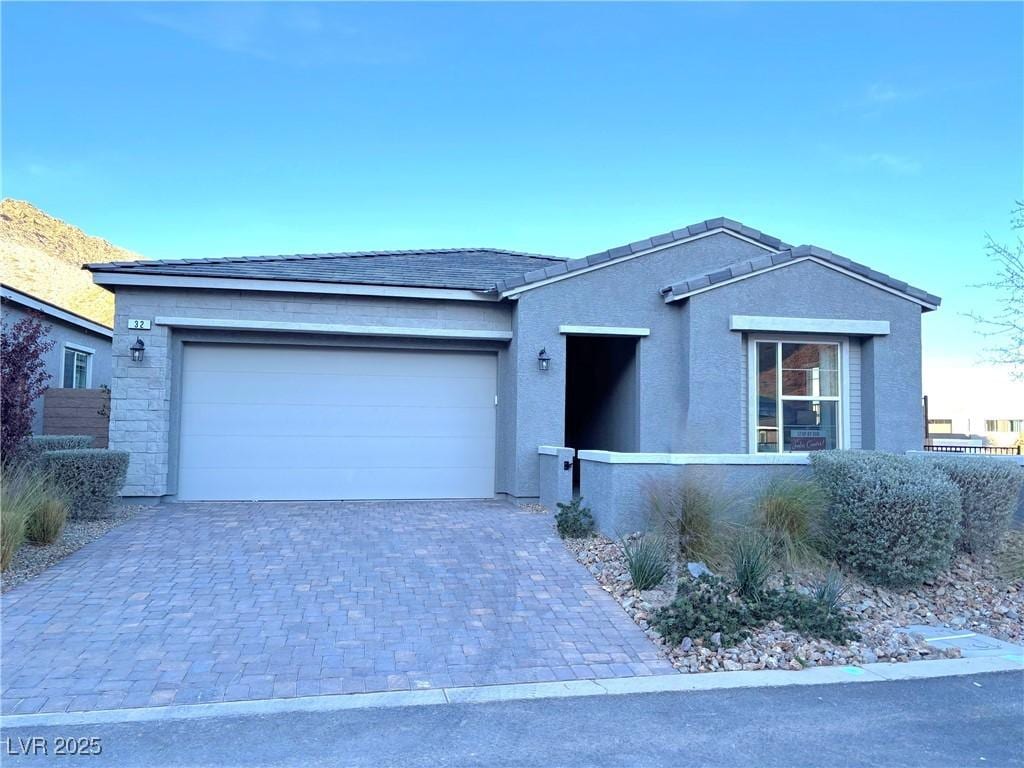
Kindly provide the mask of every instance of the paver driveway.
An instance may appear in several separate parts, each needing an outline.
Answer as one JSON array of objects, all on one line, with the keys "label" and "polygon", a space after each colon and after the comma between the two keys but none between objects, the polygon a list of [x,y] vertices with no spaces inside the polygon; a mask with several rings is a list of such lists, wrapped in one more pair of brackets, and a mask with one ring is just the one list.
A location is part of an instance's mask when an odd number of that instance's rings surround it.
[{"label": "paver driveway", "polygon": [[650,641],[554,537],[549,516],[530,513],[502,501],[460,502],[174,504],[151,508],[2,598],[2,709],[6,713],[129,707],[369,691],[637,675],[672,672]]}]

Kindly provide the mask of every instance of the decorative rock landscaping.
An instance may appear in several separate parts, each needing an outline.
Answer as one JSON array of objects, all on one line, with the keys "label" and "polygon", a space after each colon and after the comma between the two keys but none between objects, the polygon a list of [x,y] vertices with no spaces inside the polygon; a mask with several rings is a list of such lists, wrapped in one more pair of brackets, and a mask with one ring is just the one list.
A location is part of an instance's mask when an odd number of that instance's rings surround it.
[{"label": "decorative rock landscaping", "polygon": [[[672,601],[676,579],[691,579],[694,568],[670,574],[661,588],[640,592],[633,587],[620,544],[598,535],[584,539],[565,539],[566,546],[633,619],[681,672],[697,672],[774,669],[798,670],[808,667],[871,663],[881,661],[901,662],[960,656],[959,648],[939,649],[928,645],[923,638],[904,629],[910,625],[945,625],[954,630],[978,631],[1016,644],[1024,640],[1024,582],[1000,578],[994,558],[958,555],[949,571],[919,587],[901,593],[873,586],[847,576],[848,590],[844,596],[843,609],[851,615],[850,625],[862,638],[845,646],[822,640],[808,639],[773,622],[752,632],[751,636],[734,647],[720,647],[713,635],[710,643],[686,638],[676,647],[669,647],[652,626],[654,611]],[[821,578],[821,574],[791,573],[792,585],[798,590],[810,590]],[[1006,546],[1024,546],[1024,536],[1018,533],[1009,536]]]}]

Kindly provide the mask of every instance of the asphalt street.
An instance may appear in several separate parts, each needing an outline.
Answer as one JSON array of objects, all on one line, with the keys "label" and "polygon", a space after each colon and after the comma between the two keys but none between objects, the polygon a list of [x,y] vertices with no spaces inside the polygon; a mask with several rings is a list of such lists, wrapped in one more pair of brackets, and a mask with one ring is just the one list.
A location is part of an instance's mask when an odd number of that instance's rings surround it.
[{"label": "asphalt street", "polygon": [[[1,748],[4,766],[55,764],[91,766],[373,766],[431,766],[610,766],[869,766],[986,767],[1024,766],[1024,673],[1013,672],[910,681],[662,693],[493,703],[268,715],[67,727],[5,729]],[[60,756],[53,754],[60,739],[89,751],[102,750],[99,755]]]}]

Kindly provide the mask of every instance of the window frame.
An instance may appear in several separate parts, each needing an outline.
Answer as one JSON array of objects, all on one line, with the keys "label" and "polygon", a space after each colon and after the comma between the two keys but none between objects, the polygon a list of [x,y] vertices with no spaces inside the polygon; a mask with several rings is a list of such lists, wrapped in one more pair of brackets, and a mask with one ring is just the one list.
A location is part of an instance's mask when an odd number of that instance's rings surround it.
[{"label": "window frame", "polygon": [[65,342],[62,346],[61,361],[60,380],[61,388],[69,388],[64,386],[66,373],[67,352],[70,351],[86,355],[86,379],[84,387],[70,387],[73,389],[87,389],[92,388],[93,362],[96,350],[92,348],[70,342]]},{"label": "window frame", "polygon": [[[759,407],[758,378],[758,343],[772,343],[776,345],[776,402],[780,403],[784,400],[808,401],[821,400],[838,402],[837,415],[837,448],[847,449],[851,447],[850,432],[849,338],[824,335],[792,334],[747,334],[747,409],[748,453],[759,456],[810,455],[808,451],[783,451],[782,426],[779,427],[780,438],[778,442],[779,450],[774,452],[758,451],[758,421]],[[782,396],[781,377],[781,367],[778,361],[781,354],[781,344],[824,344],[836,345],[839,349],[838,360],[839,396]],[[780,405],[776,417],[781,421],[782,413]]]},{"label": "window frame", "polygon": [[[1010,419],[985,419],[985,432],[991,433],[1004,434],[1021,432],[1024,425],[1020,419],[1008,418]],[[999,427],[1003,422],[1008,428],[1004,430]]]}]

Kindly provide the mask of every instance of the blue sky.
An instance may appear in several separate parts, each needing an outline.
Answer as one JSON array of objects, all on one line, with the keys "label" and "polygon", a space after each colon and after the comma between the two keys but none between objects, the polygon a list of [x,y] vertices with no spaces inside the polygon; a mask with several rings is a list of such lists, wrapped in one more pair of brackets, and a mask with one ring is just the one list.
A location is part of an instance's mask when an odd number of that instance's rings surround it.
[{"label": "blue sky", "polygon": [[3,7],[3,191],[126,248],[159,258],[464,245],[488,245],[563,255],[582,255],[718,215],[730,216],[790,242],[818,244],[944,296],[944,309],[926,317],[926,353],[932,361],[973,362],[984,343],[961,313],[986,307],[990,294],[970,286],[992,271],[982,252],[985,232],[1007,240],[1012,201],[1024,197],[1024,8],[1019,4],[376,4],[18,4]]}]

